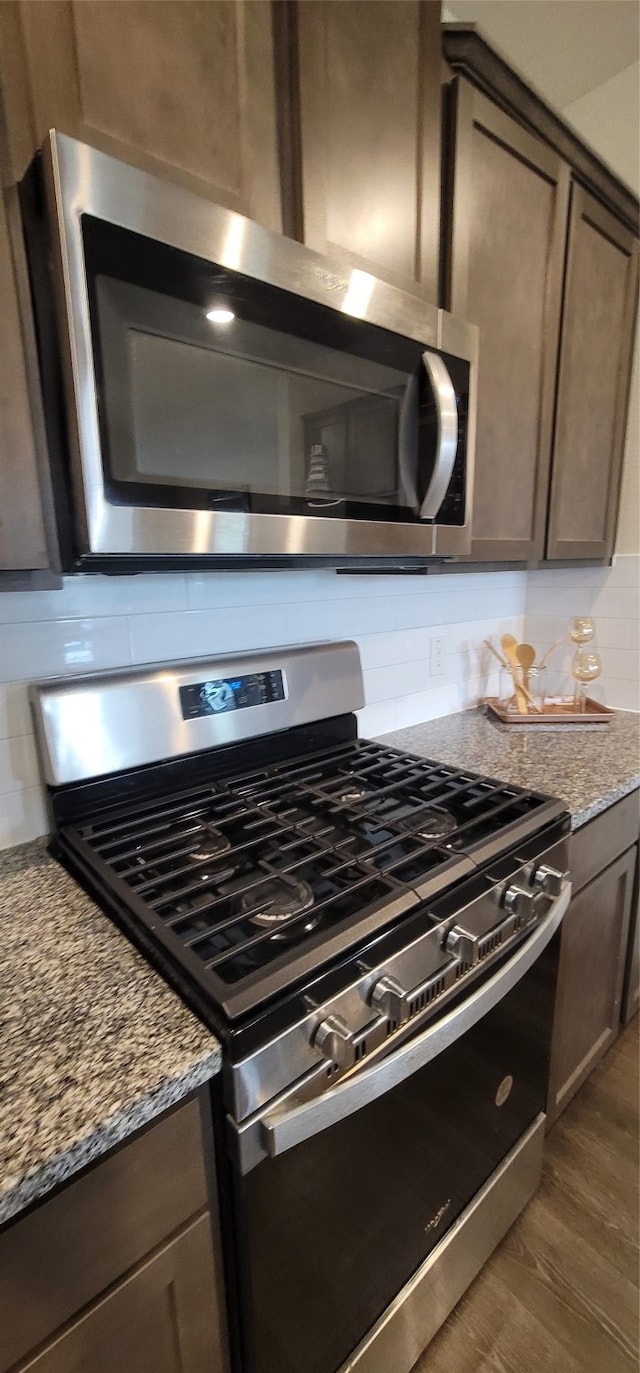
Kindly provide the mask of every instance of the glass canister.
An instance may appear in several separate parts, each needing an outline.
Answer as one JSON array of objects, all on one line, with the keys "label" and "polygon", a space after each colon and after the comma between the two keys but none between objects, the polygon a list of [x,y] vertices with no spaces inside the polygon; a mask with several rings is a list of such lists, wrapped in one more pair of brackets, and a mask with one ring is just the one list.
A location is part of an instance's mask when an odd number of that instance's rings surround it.
[{"label": "glass canister", "polygon": [[511,669],[501,669],[499,679],[499,703],[504,713],[514,719],[522,719],[543,713],[546,699],[546,667],[531,667],[526,669],[520,666],[515,666]]}]

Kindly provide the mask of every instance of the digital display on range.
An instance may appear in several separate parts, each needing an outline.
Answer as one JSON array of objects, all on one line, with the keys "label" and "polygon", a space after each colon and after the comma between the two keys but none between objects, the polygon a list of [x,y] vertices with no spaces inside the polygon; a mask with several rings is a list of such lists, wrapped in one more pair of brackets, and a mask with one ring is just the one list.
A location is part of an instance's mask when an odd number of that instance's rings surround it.
[{"label": "digital display on range", "polygon": [[285,699],[283,676],[280,670],[223,679],[213,679],[179,688],[180,700],[183,719],[188,720],[211,715],[215,715]]}]

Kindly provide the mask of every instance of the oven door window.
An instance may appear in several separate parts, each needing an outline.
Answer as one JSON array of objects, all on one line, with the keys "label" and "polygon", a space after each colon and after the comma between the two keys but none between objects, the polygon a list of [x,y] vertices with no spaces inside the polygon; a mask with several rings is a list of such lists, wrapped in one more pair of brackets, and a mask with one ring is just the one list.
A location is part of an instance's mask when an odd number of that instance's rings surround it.
[{"label": "oven door window", "polygon": [[[106,493],[116,503],[386,520],[416,521],[435,459],[437,427],[433,395],[422,360],[424,345],[278,288],[267,285],[85,215],[83,224]],[[459,364],[461,387],[466,383],[466,364]]]}]

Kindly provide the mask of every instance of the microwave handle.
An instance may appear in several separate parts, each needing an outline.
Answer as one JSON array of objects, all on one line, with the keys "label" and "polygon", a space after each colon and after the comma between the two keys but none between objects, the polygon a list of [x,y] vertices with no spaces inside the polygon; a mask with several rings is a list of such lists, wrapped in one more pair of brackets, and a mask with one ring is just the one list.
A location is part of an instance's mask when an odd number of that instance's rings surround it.
[{"label": "microwave handle", "polygon": [[400,407],[398,440],[400,488],[403,503],[411,508],[422,519],[435,519],[446,494],[452,475],[458,444],[458,423],[455,391],[446,365],[440,355],[424,351],[422,363],[432,388],[437,415],[436,457],[431,480],[423,501],[419,500],[417,488],[417,469],[419,394],[419,382],[416,373],[411,376],[406,386]]},{"label": "microwave handle", "polygon": [[263,1151],[272,1157],[283,1153],[357,1111],[404,1081],[461,1037],[504,997],[534,964],[559,927],[568,908],[572,890],[570,881],[564,880],[559,894],[528,940],[520,946],[512,958],[465,1000],[418,1036],[409,1040],[388,1057],[338,1084],[322,1096],[287,1110],[265,1111],[259,1120]]},{"label": "microwave handle", "polygon": [[458,446],[458,419],[455,392],[448,369],[442,358],[436,354],[424,352],[422,360],[431,384],[437,413],[437,432],[436,457],[432,477],[419,512],[420,518],[435,520],[442,504],[451,480]]}]

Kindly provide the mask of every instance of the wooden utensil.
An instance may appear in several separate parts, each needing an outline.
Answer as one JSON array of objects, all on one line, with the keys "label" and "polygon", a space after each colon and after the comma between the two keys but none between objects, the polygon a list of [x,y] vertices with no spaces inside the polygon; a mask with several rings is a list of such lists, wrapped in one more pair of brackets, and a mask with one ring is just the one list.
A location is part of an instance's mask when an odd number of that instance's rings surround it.
[{"label": "wooden utensil", "polygon": [[520,670],[520,666],[516,651],[518,646],[513,634],[504,634],[501,638],[501,646],[512,672],[514,683],[517,707],[519,714],[527,716],[527,701],[524,690],[518,679],[518,674]]},{"label": "wooden utensil", "polygon": [[[503,669],[511,672],[512,678],[514,677],[514,672],[506,658],[501,655],[488,638],[483,640],[485,645],[500,664]],[[539,712],[542,708],[534,700],[528,691],[523,686],[521,689],[532,708]],[[514,679],[514,688],[517,685]]]},{"label": "wooden utensil", "polygon": [[506,659],[502,657],[492,643],[487,638],[483,642],[489,650],[501,665],[505,669],[509,670],[509,665]]},{"label": "wooden utensil", "polygon": [[530,669],[534,667],[535,663],[536,650],[532,645],[525,642],[518,645],[516,651],[523,673],[524,682],[523,689],[526,698],[531,708],[539,714],[543,712],[543,706],[539,702],[535,700],[530,691],[530,680],[529,675]]},{"label": "wooden utensil", "polygon": [[534,647],[526,641],[517,645],[516,650],[516,656],[523,670],[524,686],[527,692],[529,689],[529,672],[535,662],[536,652]]},{"label": "wooden utensil", "polygon": [[[484,644],[500,664],[502,668],[511,673],[513,679],[514,677],[514,672],[506,658],[501,655],[489,639],[484,639]],[[535,702],[528,691],[522,686],[521,689],[530,705],[537,710],[541,709]],[[515,679],[514,682],[514,689],[516,685]]]}]

